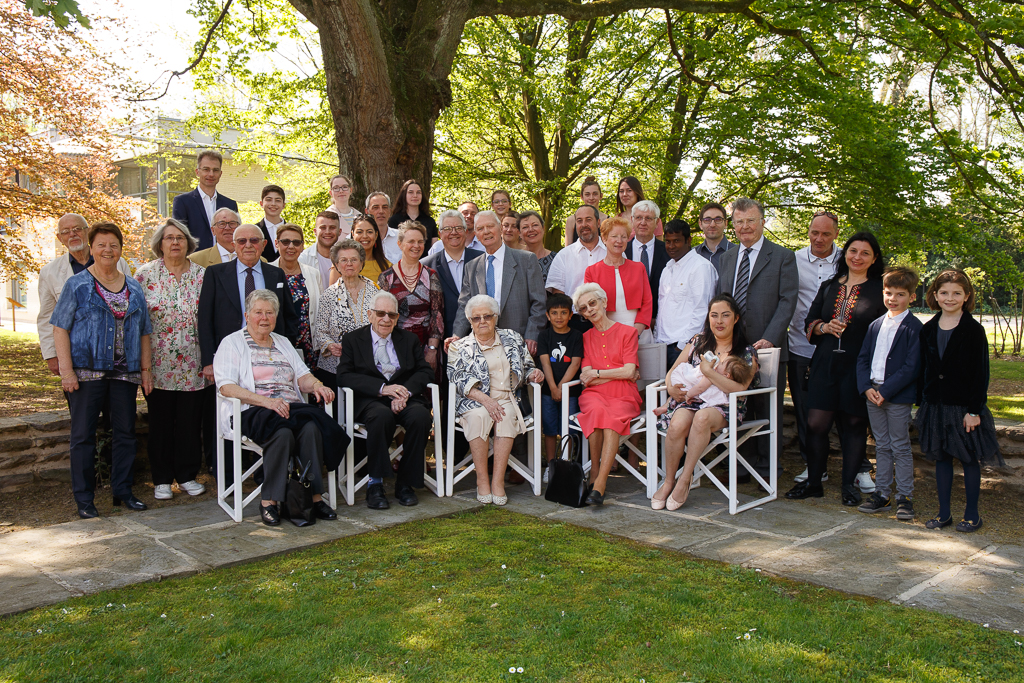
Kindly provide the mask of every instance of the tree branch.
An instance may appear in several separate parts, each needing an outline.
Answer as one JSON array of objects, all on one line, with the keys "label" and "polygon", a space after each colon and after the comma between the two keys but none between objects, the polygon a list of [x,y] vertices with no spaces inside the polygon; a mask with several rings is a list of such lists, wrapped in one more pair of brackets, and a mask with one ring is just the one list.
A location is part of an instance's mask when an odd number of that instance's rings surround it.
[{"label": "tree branch", "polygon": [[648,9],[670,9],[699,14],[716,14],[742,12],[756,0],[653,0],[597,0],[593,2],[582,3],[575,0],[507,0],[501,3],[495,3],[490,0],[473,0],[468,11],[468,17],[501,15],[513,17],[524,17],[542,14],[557,14],[570,21],[577,21],[623,13],[631,10]]}]

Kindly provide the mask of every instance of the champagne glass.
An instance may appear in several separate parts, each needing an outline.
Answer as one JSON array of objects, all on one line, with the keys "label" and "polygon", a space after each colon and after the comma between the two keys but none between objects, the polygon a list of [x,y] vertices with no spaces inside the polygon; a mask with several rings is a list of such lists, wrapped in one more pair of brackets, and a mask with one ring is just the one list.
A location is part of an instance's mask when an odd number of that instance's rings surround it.
[{"label": "champagne glass", "polygon": [[847,325],[849,316],[851,312],[848,307],[849,296],[849,292],[847,292],[843,299],[843,301],[838,315],[832,322],[841,325],[840,335],[838,339],[837,347],[833,349],[833,353],[845,354],[847,350],[841,349],[842,333]]}]

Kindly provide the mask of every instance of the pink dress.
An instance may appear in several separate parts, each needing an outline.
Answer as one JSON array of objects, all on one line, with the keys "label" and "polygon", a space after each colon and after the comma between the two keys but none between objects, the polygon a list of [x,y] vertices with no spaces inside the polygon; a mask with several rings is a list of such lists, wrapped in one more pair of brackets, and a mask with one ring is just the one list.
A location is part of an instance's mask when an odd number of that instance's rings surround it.
[{"label": "pink dress", "polygon": [[[622,379],[609,381],[599,385],[585,388],[579,398],[580,412],[578,420],[585,436],[589,436],[595,429],[612,429],[621,435],[629,435],[629,422],[640,414],[642,403],[636,384],[633,380]],[[619,369],[629,362],[638,366],[638,336],[635,328],[616,323],[603,332],[594,328],[584,333],[584,356],[582,366],[591,366],[594,370]]]}]

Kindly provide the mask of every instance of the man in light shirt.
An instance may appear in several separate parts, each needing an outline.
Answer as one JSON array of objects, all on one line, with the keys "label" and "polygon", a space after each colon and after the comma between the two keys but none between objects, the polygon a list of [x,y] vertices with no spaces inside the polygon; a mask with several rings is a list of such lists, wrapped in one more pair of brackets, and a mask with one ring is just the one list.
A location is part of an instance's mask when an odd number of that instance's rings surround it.
[{"label": "man in light shirt", "polygon": [[576,228],[578,239],[573,244],[560,250],[550,265],[546,285],[547,290],[553,293],[563,293],[572,297],[577,287],[583,284],[586,267],[604,259],[608,252],[600,238],[598,227],[599,213],[595,206],[583,205],[578,208],[575,213]]},{"label": "man in light shirt", "polygon": [[674,219],[665,226],[665,249],[671,259],[662,272],[658,292],[660,314],[657,320],[657,342],[667,344],[667,362],[670,368],[692,337],[702,331],[707,315],[709,303],[715,294],[718,278],[718,274],[713,265],[691,248],[691,228],[686,221]]},{"label": "man in light shirt", "polygon": [[200,250],[214,246],[215,239],[212,230],[215,212],[223,207],[238,211],[237,202],[217,192],[217,187],[222,175],[223,155],[215,150],[206,149],[198,153],[196,173],[198,187],[191,191],[174,197],[172,208],[172,217],[183,222],[198,241]]},{"label": "man in light shirt", "polygon": [[447,210],[440,215],[440,242],[443,246],[443,250],[420,259],[423,264],[435,270],[441,283],[445,299],[445,339],[451,336],[458,307],[458,303],[464,280],[465,265],[482,255],[483,251],[466,248],[465,219],[459,211]]},{"label": "man in light shirt", "polygon": [[241,224],[240,216],[234,211],[230,209],[219,209],[214,215],[213,231],[216,238],[216,244],[210,248],[194,252],[189,257],[192,261],[205,268],[214,265],[231,261],[235,259],[235,253],[234,232]]},{"label": "man in light shirt", "polygon": [[378,230],[382,235],[382,241],[385,258],[392,263],[396,263],[401,259],[402,253],[398,246],[398,229],[387,226],[390,215],[390,199],[388,195],[379,191],[369,193],[366,199],[366,213],[373,218]]},{"label": "man in light shirt", "polygon": [[286,204],[286,198],[285,191],[279,185],[267,185],[262,189],[260,203],[265,215],[256,225],[260,228],[264,235],[265,243],[262,258],[269,262],[276,260],[279,256],[275,248],[276,234],[277,228],[284,224],[282,213]]},{"label": "man in light shirt", "polygon": [[[464,242],[466,248],[476,250],[482,252],[486,251],[484,246],[477,237],[475,231],[475,218],[479,211],[478,207],[473,201],[468,201],[461,204],[458,208],[459,213],[463,216],[466,226]],[[443,240],[439,240],[432,245],[428,253],[432,255],[444,249]]]},{"label": "man in light shirt", "polygon": [[330,283],[330,271],[333,265],[330,256],[331,249],[338,240],[340,235],[340,220],[337,213],[330,211],[323,211],[316,217],[315,226],[316,241],[311,246],[306,248],[298,259],[299,263],[320,269],[321,283]]}]

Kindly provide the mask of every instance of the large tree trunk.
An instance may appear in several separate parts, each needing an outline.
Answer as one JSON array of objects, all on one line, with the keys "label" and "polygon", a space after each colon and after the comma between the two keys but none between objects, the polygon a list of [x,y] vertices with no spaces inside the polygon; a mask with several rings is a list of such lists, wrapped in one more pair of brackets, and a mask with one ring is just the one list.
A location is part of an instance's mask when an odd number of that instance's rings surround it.
[{"label": "large tree trunk", "polygon": [[386,191],[393,199],[405,179],[417,178],[429,198],[435,123],[441,109],[452,100],[448,77],[469,12],[466,0],[399,1],[395,0],[289,0],[318,29],[322,51],[327,94],[335,129],[340,172],[351,177],[354,186],[351,204],[359,208],[369,191]]}]

